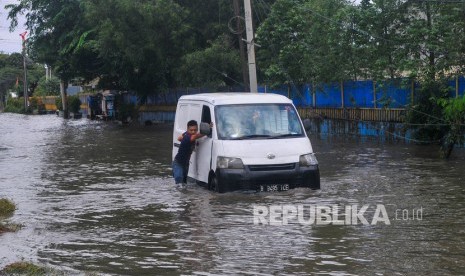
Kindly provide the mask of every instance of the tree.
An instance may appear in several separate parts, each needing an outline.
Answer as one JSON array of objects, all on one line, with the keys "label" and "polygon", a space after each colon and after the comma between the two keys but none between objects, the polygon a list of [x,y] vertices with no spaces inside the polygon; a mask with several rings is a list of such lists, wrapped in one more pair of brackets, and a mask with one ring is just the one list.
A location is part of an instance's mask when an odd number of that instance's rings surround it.
[{"label": "tree", "polygon": [[10,9],[8,17],[12,20],[10,29],[14,29],[17,24],[17,15],[26,13],[26,25],[31,33],[27,44],[32,58],[39,62],[51,65],[54,68],[57,75],[61,80],[61,95],[63,99],[63,104],[64,116],[68,117],[68,111],[66,103],[66,88],[70,79],[76,75],[77,69],[73,64],[73,61],[80,60],[79,51],[81,39],[85,35],[87,26],[83,16],[82,1],[76,0],[61,0],[57,1],[37,0],[22,0],[15,4],[7,5],[6,8]]},{"label": "tree", "polygon": [[[17,92],[20,97],[24,96],[23,83],[23,59],[21,54],[17,53],[14,53],[10,55],[4,54],[0,54],[0,106],[3,106],[7,97],[7,91],[11,89]],[[37,87],[38,79],[42,73],[41,66],[32,62],[33,61],[27,61],[28,79],[28,96],[31,96],[34,92],[35,88]],[[16,86],[16,81],[18,85]]]},{"label": "tree", "polygon": [[[16,4],[8,5],[12,29],[17,25],[16,16],[22,13],[26,14],[26,24],[31,35],[28,39],[28,53],[34,60],[52,66],[62,82],[62,95],[65,99],[64,89],[67,83],[74,78],[89,80],[99,76],[100,80],[99,86],[108,89],[133,90],[143,97],[192,81],[174,74],[186,68],[185,60],[202,51],[211,52],[210,46],[227,36],[230,43],[228,50],[231,54],[239,48],[239,43],[243,44],[243,40],[233,40],[234,34],[228,29],[228,23],[234,16],[231,2],[211,0],[196,1],[176,0],[104,0],[100,1],[86,0],[60,0],[56,1],[36,0],[21,0]],[[269,6],[275,0],[262,0],[256,5],[260,8]],[[211,73],[211,67],[196,68],[205,74]],[[256,20],[263,19],[266,13],[260,12],[256,14]],[[236,76],[235,72],[228,75]],[[220,72],[217,77],[222,78]]]},{"label": "tree", "polygon": [[345,79],[352,75],[351,68],[355,68],[348,57],[347,46],[353,44],[351,36],[347,34],[350,25],[348,20],[352,7],[342,0],[319,0],[315,1],[295,0],[278,0],[272,7],[270,15],[258,29],[257,34],[258,40],[262,47],[258,53],[260,67],[264,68],[264,74],[268,80],[277,83],[290,83],[303,84],[311,81],[326,82]]},{"label": "tree", "polygon": [[[96,48],[103,63],[101,74],[104,84],[108,88],[115,88],[123,90],[134,90],[142,97],[170,87],[174,83],[173,68],[179,61],[184,44],[184,37],[188,31],[188,26],[184,23],[187,15],[183,7],[170,0],[148,1],[106,0],[97,2],[93,1],[86,1],[85,15],[86,21],[93,26],[84,44]],[[114,16],[115,12],[124,16]],[[109,5],[113,9],[108,9]]]},{"label": "tree", "polygon": [[9,89],[13,87],[17,80],[22,74],[22,68],[21,70],[22,63],[17,64],[15,61],[18,54],[14,54],[8,55],[4,54],[0,54],[0,107],[4,107],[4,104],[8,96],[7,93]]},{"label": "tree", "polygon": [[416,98],[416,103],[410,107],[406,123],[413,124],[415,138],[442,144],[443,157],[448,157],[453,149],[454,144],[462,141],[458,133],[463,130],[457,118],[463,113],[462,106],[457,100],[449,100],[450,90],[447,81],[456,74],[464,73],[465,50],[462,43],[465,39],[465,27],[464,20],[465,6],[458,3],[446,3],[427,1],[409,1],[404,5],[409,12],[404,14],[401,39],[403,47],[401,50],[402,54],[410,57],[401,64],[401,69],[421,81],[421,89]]},{"label": "tree", "polygon": [[437,102],[443,109],[443,119],[447,124],[445,134],[442,138],[441,152],[444,158],[449,158],[451,154],[453,149],[456,144],[463,145],[465,141],[465,95],[461,98],[451,99],[442,99]]},{"label": "tree", "polygon": [[376,80],[393,79],[400,77],[403,73],[399,65],[407,58],[402,51],[403,46],[399,37],[402,32],[401,26],[404,21],[404,17],[407,11],[405,6],[402,1],[396,0],[375,0],[371,1],[365,0],[357,8],[357,20],[354,25],[359,35],[359,40],[355,42],[359,47],[364,49],[363,53],[364,61],[362,66],[364,69],[366,78],[371,78]]},{"label": "tree", "polygon": [[213,42],[211,46],[205,49],[190,53],[183,57],[177,76],[179,76],[179,83],[184,86],[191,87],[209,87],[215,89],[226,86],[233,86],[242,85],[236,80],[240,79],[240,60],[238,51],[232,46],[232,43],[229,37],[224,35]]},{"label": "tree", "polygon": [[38,82],[38,86],[34,95],[39,96],[59,96],[60,94],[60,81],[57,77],[53,77],[46,79],[44,75]]}]

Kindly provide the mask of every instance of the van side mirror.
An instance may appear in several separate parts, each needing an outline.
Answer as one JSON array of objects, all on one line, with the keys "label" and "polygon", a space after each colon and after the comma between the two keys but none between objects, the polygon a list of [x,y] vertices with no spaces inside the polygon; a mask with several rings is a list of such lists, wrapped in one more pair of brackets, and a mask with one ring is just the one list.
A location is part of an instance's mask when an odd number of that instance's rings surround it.
[{"label": "van side mirror", "polygon": [[211,135],[211,131],[210,124],[203,122],[201,123],[200,124],[200,134],[204,135],[209,136]]},{"label": "van side mirror", "polygon": [[311,129],[311,120],[307,118],[306,120],[305,118],[303,122],[304,128],[307,132],[308,131]]}]

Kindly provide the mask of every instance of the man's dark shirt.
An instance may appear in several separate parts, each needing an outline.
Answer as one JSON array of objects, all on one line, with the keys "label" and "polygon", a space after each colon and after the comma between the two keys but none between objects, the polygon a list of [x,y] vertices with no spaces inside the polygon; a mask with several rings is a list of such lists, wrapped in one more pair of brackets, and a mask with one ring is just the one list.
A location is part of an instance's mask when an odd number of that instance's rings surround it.
[{"label": "man's dark shirt", "polygon": [[186,132],[183,135],[177,155],[175,156],[175,160],[180,164],[184,166],[190,165],[189,164],[189,162],[191,154],[195,147],[195,141],[191,141],[191,135]]}]

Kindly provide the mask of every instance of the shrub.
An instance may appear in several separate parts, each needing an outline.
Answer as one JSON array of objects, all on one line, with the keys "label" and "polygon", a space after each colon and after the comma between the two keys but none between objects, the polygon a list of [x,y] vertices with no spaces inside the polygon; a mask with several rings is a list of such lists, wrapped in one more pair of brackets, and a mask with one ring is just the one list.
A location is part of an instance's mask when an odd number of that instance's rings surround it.
[{"label": "shrub", "polygon": [[[79,98],[79,96],[68,96],[67,98],[68,104],[68,108],[69,112],[78,113],[79,113],[81,104],[81,102]],[[62,110],[62,100],[59,96],[55,98],[55,104],[58,110]]]},{"label": "shrub", "polygon": [[24,107],[24,103],[23,98],[9,98],[6,106],[4,112],[19,113],[25,113]]},{"label": "shrub", "polygon": [[81,104],[81,99],[80,101],[79,96],[69,96],[68,99],[68,103],[69,111],[75,113],[79,113]]},{"label": "shrub", "polygon": [[31,263],[25,262],[17,262],[6,266],[3,270],[0,271],[1,274],[4,275],[47,275],[47,270],[44,268]]},{"label": "shrub", "polygon": [[14,224],[4,224],[1,220],[8,218],[12,216],[16,208],[15,204],[11,201],[7,199],[0,199],[0,234],[6,232],[14,232],[20,229],[22,225]]},{"label": "shrub", "polygon": [[12,216],[16,208],[15,204],[11,201],[7,199],[0,199],[0,219],[3,218],[7,218]]},{"label": "shrub", "polygon": [[55,99],[55,104],[58,110],[62,110],[62,103],[61,96],[57,96]]}]

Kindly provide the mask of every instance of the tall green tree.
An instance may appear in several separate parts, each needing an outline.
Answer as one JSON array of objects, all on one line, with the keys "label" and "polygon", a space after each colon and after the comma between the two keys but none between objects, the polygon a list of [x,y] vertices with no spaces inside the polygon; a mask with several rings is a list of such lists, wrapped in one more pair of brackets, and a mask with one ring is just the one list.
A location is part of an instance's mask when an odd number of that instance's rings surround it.
[{"label": "tall green tree", "polygon": [[35,61],[48,64],[54,68],[57,75],[61,80],[61,90],[64,114],[67,118],[66,89],[68,83],[76,74],[77,70],[73,63],[80,59],[78,50],[81,42],[81,38],[85,35],[87,30],[82,7],[83,1],[77,0],[59,0],[55,1],[39,0],[22,0],[15,4],[5,6],[10,9],[8,17],[12,20],[11,24],[11,28],[16,27],[18,14],[26,14],[26,25],[30,33],[27,43],[30,55]]},{"label": "tall green tree", "polygon": [[234,86],[243,85],[240,81],[240,60],[238,51],[234,47],[230,37],[224,35],[212,42],[211,46],[201,50],[189,53],[183,56],[181,64],[176,75],[179,76],[179,82],[182,86],[191,87],[206,87],[214,89],[227,86]]},{"label": "tall green tree", "polygon": [[185,45],[184,39],[189,30],[188,26],[185,22],[187,15],[185,9],[171,0],[145,1],[111,0],[102,1],[86,1],[85,8],[85,19],[92,27],[85,43],[98,50],[98,57],[104,62],[101,69],[103,85],[108,88],[129,89],[137,91],[139,95],[144,96],[156,93],[173,85],[174,81],[173,68],[178,64]]},{"label": "tall green tree", "polygon": [[[14,53],[9,55],[5,54],[0,54],[0,102],[4,104],[8,96],[7,92],[10,90],[16,91],[21,98],[24,93],[23,86],[24,88],[23,77],[24,72],[23,63],[23,58],[21,54],[17,53]],[[27,60],[27,69],[28,79],[27,77],[28,96],[33,95],[37,86],[39,79],[43,73],[42,67],[38,64],[34,63],[30,60]],[[18,82],[18,86],[16,88],[16,82]]]},{"label": "tall green tree", "polygon": [[403,1],[395,0],[375,0],[371,1],[365,0],[357,7],[357,20],[355,23],[355,28],[360,35],[358,41],[356,41],[357,47],[363,48],[365,76],[374,80],[393,79],[400,77],[404,73],[401,69],[401,64],[405,61],[406,57],[402,51],[403,47],[400,35],[402,32],[402,25],[405,20],[404,18],[407,11]]},{"label": "tall green tree", "polygon": [[324,82],[349,78],[352,74],[349,69],[354,67],[357,53],[353,52],[350,20],[351,6],[344,0],[317,0],[313,1],[301,0],[278,0],[272,7],[270,15],[258,29],[257,36],[262,47],[259,51],[259,64],[268,80],[280,83],[294,82],[300,84],[312,81]]},{"label": "tall green tree", "polygon": [[415,138],[422,141],[428,141],[432,143],[441,143],[444,157],[448,157],[452,150],[454,143],[462,141],[456,138],[464,135],[462,127],[457,127],[457,121],[452,114],[463,114],[463,105],[448,101],[450,89],[447,82],[451,77],[464,72],[464,56],[465,52],[462,44],[465,40],[464,23],[465,5],[461,3],[434,1],[407,1],[405,5],[404,21],[402,25],[401,41],[402,45],[400,52],[407,57],[401,65],[401,70],[421,81],[421,88],[416,95],[415,104],[410,107],[407,119],[407,123],[412,123],[415,130]]}]

